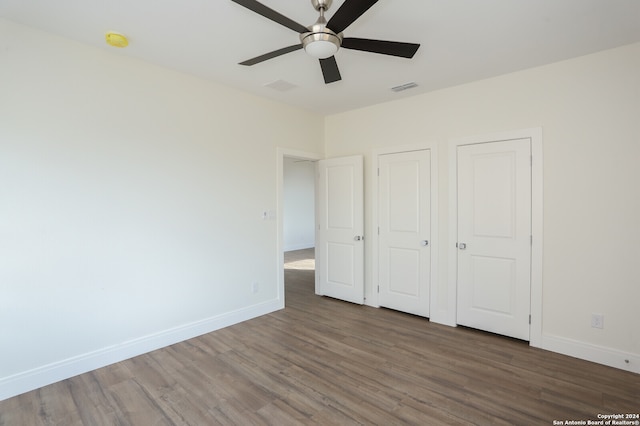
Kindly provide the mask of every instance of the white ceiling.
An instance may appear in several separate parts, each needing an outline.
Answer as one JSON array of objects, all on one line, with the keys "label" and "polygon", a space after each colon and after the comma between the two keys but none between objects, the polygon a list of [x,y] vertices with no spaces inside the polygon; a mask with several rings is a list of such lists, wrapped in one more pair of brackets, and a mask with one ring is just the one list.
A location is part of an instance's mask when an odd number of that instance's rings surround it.
[{"label": "white ceiling", "polygon": [[[324,114],[331,114],[528,68],[640,41],[640,0],[381,0],[345,31],[344,36],[420,43],[421,47],[412,60],[344,49],[335,54],[343,80],[325,86],[318,61],[308,56],[301,50],[249,67],[237,65],[241,61],[299,42],[297,33],[228,0],[0,0],[0,17],[53,33],[121,55],[129,56],[208,79],[262,96]],[[262,0],[263,4],[306,26],[315,22],[317,15],[309,0]],[[104,34],[108,31],[118,31],[130,37],[130,47],[119,49],[105,45]],[[283,92],[264,86],[278,80],[294,84],[295,88]],[[419,87],[400,93],[393,93],[389,88],[414,81]],[[335,0],[328,19],[345,0]]]}]

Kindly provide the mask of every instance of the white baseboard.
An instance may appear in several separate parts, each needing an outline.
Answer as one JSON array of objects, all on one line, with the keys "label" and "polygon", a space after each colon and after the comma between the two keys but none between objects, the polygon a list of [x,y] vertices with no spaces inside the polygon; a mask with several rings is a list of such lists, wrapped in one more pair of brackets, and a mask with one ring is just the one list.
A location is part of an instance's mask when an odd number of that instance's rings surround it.
[{"label": "white baseboard", "polygon": [[553,335],[543,334],[540,348],[589,361],[632,372],[640,374],[640,356],[634,354],[616,350],[575,340]]},{"label": "white baseboard", "polygon": [[[640,356],[632,353],[617,350],[562,337],[548,334],[542,334],[540,349],[547,350],[580,359],[640,374]],[[449,326],[456,327],[456,323],[449,321],[446,315],[432,315],[429,321]]]},{"label": "white baseboard", "polygon": [[11,376],[0,379],[0,401],[65,379],[121,361],[192,338],[284,308],[283,300],[277,299],[228,313],[187,324],[112,346],[40,367]]}]

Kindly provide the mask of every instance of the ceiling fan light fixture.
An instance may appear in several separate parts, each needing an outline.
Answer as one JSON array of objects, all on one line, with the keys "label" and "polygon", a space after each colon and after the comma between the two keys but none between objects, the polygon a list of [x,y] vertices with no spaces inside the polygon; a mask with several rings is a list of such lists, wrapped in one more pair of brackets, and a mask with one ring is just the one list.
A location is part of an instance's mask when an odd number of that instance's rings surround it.
[{"label": "ceiling fan light fixture", "polygon": [[302,42],[306,53],[315,58],[324,59],[331,57],[337,52],[340,46],[341,42],[340,38],[338,36],[328,33],[312,33],[303,38]]}]

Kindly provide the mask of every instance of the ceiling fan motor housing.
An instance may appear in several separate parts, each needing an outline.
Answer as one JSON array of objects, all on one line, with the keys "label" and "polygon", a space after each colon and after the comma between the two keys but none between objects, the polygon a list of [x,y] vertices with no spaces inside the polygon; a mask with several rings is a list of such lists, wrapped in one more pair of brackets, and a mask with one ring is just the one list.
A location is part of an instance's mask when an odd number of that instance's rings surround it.
[{"label": "ceiling fan motor housing", "polygon": [[309,27],[309,32],[304,33],[300,34],[300,39],[305,49],[310,43],[318,41],[325,41],[330,42],[334,44],[338,47],[340,46],[343,38],[342,33],[338,34],[326,27],[326,21],[324,18],[320,18],[315,24]]},{"label": "ceiling fan motor housing", "polygon": [[324,15],[324,11],[330,7],[332,0],[312,0],[312,4],[320,13],[318,20],[312,26],[308,27],[310,32],[300,33],[300,39],[305,51],[311,55],[323,59],[332,56],[340,47],[342,43],[343,37],[342,33],[337,34],[327,27],[327,21]]},{"label": "ceiling fan motor housing", "polygon": [[311,2],[316,11],[320,11],[321,8],[325,11],[329,9],[331,5],[333,0],[311,0]]}]

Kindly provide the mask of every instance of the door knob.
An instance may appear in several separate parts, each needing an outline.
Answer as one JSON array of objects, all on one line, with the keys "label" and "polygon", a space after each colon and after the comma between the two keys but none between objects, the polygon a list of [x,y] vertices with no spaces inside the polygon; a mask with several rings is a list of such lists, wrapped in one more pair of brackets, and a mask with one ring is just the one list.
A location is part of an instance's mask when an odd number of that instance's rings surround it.
[{"label": "door knob", "polygon": [[356,241],[360,241],[364,239],[364,237],[359,236],[355,236],[354,239]]},{"label": "door knob", "polygon": [[422,242],[421,240],[421,245],[423,246],[427,246],[429,245],[429,241],[427,240],[423,240]]},{"label": "door knob", "polygon": [[466,243],[460,243],[459,242],[458,247],[460,250],[465,250],[466,248]]}]

